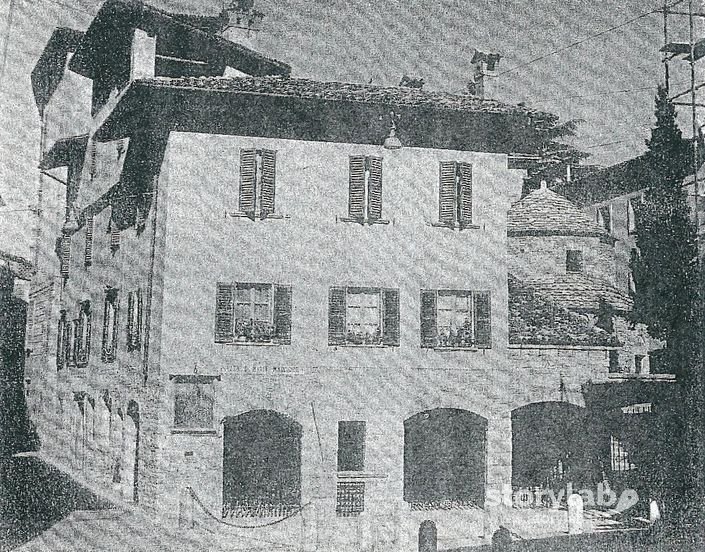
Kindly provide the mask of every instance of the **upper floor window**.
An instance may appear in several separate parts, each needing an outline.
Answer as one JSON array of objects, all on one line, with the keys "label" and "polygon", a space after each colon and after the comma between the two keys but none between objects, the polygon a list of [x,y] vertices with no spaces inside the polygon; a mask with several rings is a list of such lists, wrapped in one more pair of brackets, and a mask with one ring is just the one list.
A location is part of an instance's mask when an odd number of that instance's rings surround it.
[{"label": "upper floor window", "polygon": [[81,302],[78,323],[78,332],[76,338],[76,363],[79,365],[84,365],[88,363],[90,351],[91,323],[91,309],[89,301]]},{"label": "upper floor window", "polygon": [[67,345],[68,331],[67,314],[65,310],[61,310],[60,316],[57,328],[57,343],[56,358],[57,370],[61,370],[65,366],[67,358]]},{"label": "upper floor window", "polygon": [[213,431],[215,395],[214,380],[220,378],[216,376],[196,375],[170,376],[174,381],[174,421],[173,426],[175,430],[196,431]]},{"label": "upper floor window", "polygon": [[60,274],[64,279],[69,277],[70,268],[71,246],[71,236],[67,235],[63,235],[58,239],[58,243],[60,262]]},{"label": "upper floor window", "polygon": [[612,231],[612,212],[611,205],[607,205],[596,208],[596,223],[603,228],[609,233],[613,232]]},{"label": "upper floor window", "polygon": [[140,350],[141,346],[142,318],[142,297],[141,290],[128,292],[128,299],[127,328],[127,347],[128,351]]},{"label": "upper floor window", "polygon": [[292,307],[290,286],[276,285],[265,283],[244,283],[240,282],[231,284],[217,283],[216,293],[215,342],[220,343],[258,343],[291,344],[291,313]]},{"label": "upper floor window", "polygon": [[365,287],[331,287],[329,293],[329,345],[364,345],[399,346],[400,332],[399,307],[399,292],[395,289],[389,289]]},{"label": "upper floor window", "polygon": [[114,362],[116,355],[116,348],[118,333],[118,322],[119,294],[117,288],[108,288],[105,297],[103,329],[103,336],[102,353],[101,357],[104,362]]},{"label": "upper floor window", "polygon": [[472,210],[472,165],[468,163],[451,161],[440,161],[439,199],[439,224],[462,229],[471,225],[473,221]]},{"label": "upper floor window", "polygon": [[465,290],[421,290],[421,347],[458,349],[483,348],[491,348],[491,326],[490,293]]},{"label": "upper floor window", "polygon": [[337,467],[338,471],[363,471],[365,462],[365,444],[366,422],[362,421],[340,421],[338,424],[338,440]]},{"label": "upper floor window", "polygon": [[275,213],[276,151],[261,149],[242,149],[240,153],[240,176],[239,199],[239,210],[253,220],[257,217],[263,219]]},{"label": "upper floor window", "polygon": [[348,215],[354,221],[362,223],[370,223],[381,222],[382,216],[382,158],[369,156],[351,156],[349,162],[349,190]]},{"label": "upper floor window", "polygon": [[571,273],[579,273],[583,272],[583,254],[581,250],[566,250],[566,272]]},{"label": "upper floor window", "polygon": [[84,265],[87,267],[92,265],[93,255],[93,247],[94,225],[94,220],[93,215],[89,215],[86,219],[85,226],[85,242],[84,261]]},{"label": "upper floor window", "polygon": [[75,365],[76,363],[78,338],[79,332],[78,330],[79,326],[79,319],[74,319],[68,324],[67,343],[67,354],[66,356],[68,365]]}]

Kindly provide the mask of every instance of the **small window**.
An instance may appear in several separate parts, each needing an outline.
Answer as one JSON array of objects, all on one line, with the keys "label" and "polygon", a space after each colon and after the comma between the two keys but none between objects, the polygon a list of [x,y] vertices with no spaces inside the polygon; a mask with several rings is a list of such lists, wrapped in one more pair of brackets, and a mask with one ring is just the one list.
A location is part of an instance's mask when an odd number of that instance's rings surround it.
[{"label": "small window", "polygon": [[329,293],[329,345],[358,345],[399,346],[399,290],[393,289],[358,287],[332,287]]},{"label": "small window", "polygon": [[242,149],[240,157],[239,211],[252,219],[259,218],[263,219],[275,213],[276,151],[261,149]]},{"label": "small window", "polygon": [[77,341],[79,321],[76,319],[71,321],[68,325],[67,342],[67,364],[71,365],[75,365],[76,363]]},{"label": "small window", "polygon": [[369,224],[382,221],[382,158],[377,157],[351,156],[349,164],[349,191],[348,214],[351,219],[357,222]]},{"label": "small window", "polygon": [[611,462],[611,470],[617,472],[623,472],[635,469],[636,467],[630,460],[630,456],[621,440],[613,436],[610,436]]},{"label": "small window", "polygon": [[611,208],[610,204],[605,206],[599,207],[596,210],[596,222],[609,233],[613,232],[612,231],[612,217]]},{"label": "small window", "polygon": [[71,244],[71,236],[67,235],[62,235],[59,241],[60,270],[61,277],[65,278],[69,278],[70,268]]},{"label": "small window", "polygon": [[118,313],[119,301],[118,290],[114,288],[109,288],[106,293],[104,311],[102,357],[103,362],[114,362],[116,355],[116,347],[118,332]]},{"label": "small window", "polygon": [[579,273],[583,272],[583,254],[581,250],[566,250],[566,271],[569,273]]},{"label": "small window", "polygon": [[364,510],[365,481],[338,481],[337,486],[336,515],[340,517],[352,517],[360,515]]},{"label": "small window", "polygon": [[440,166],[439,189],[439,223],[448,227],[462,228],[472,225],[473,219],[472,213],[473,209],[472,198],[472,165],[468,163],[449,161],[441,161]]},{"label": "small window", "polygon": [[365,458],[365,444],[366,422],[362,421],[340,421],[338,424],[338,442],[337,465],[338,471],[360,471],[364,470]]},{"label": "small window", "polygon": [[127,337],[127,347],[128,351],[137,351],[141,349],[142,314],[142,297],[141,290],[128,292]]},{"label": "small window", "polygon": [[291,344],[291,287],[264,283],[238,283],[228,284],[218,283],[216,291],[216,308],[215,341],[219,343],[252,343]]},{"label": "small window", "polygon": [[76,346],[76,363],[79,365],[85,365],[89,362],[90,349],[91,327],[91,309],[89,300],[81,303],[78,324],[78,332],[76,338],[77,341]]},{"label": "small window", "polygon": [[617,373],[621,372],[619,361],[619,354],[617,350],[609,350],[609,364],[608,369],[609,373]]},{"label": "small window", "polygon": [[421,290],[421,347],[456,349],[491,348],[491,326],[490,293],[465,290]]},{"label": "small window", "polygon": [[191,380],[186,378],[175,381],[174,420],[174,428],[182,430],[213,430],[215,394],[214,396],[213,378],[203,379],[195,378]]}]

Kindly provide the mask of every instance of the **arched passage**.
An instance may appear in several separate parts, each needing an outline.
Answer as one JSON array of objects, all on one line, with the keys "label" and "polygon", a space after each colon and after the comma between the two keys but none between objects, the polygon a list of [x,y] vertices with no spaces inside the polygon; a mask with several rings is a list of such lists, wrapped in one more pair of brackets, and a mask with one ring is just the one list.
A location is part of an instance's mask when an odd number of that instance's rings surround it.
[{"label": "arched passage", "polygon": [[589,454],[589,440],[587,434],[585,409],[576,405],[564,402],[540,402],[526,405],[512,411],[512,485],[516,487],[561,489],[568,480],[575,485],[581,485],[589,480],[588,464]]},{"label": "arched passage", "polygon": [[419,413],[404,421],[404,500],[414,507],[425,508],[441,507],[445,504],[468,505],[484,507],[486,472],[486,443],[487,419],[466,410],[448,408],[439,408]]},{"label": "arched passage", "polygon": [[223,476],[223,515],[240,517],[261,516],[280,516],[292,511],[301,504],[301,446],[302,428],[300,424],[282,414],[267,410],[255,410],[233,417],[226,417],[224,421]]}]

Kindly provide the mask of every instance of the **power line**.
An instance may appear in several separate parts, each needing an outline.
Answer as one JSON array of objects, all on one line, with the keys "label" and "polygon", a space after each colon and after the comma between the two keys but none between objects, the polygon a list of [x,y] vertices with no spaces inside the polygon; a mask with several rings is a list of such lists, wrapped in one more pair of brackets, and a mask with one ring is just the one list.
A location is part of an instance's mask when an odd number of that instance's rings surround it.
[{"label": "power line", "polygon": [[[518,70],[556,54],[567,50],[583,43],[621,28],[630,24],[638,20],[663,10],[663,6],[644,13],[633,18],[584,38],[570,44],[537,57],[533,59],[497,74],[496,77],[498,77]],[[677,0],[668,6],[668,8],[675,6],[686,0]]]}]

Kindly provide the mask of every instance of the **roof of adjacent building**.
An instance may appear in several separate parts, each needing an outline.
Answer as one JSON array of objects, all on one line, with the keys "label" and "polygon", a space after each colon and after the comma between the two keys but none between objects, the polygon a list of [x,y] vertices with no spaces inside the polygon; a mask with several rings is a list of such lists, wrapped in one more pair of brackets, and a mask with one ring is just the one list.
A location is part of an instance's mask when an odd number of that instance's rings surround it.
[{"label": "roof of adjacent building", "polygon": [[33,264],[28,260],[20,256],[5,252],[0,250],[0,262],[8,265],[13,275],[17,278],[28,281],[31,280],[34,270]]},{"label": "roof of adjacent building", "polygon": [[75,52],[83,36],[83,32],[64,27],[60,27],[55,29],[34,68],[31,75],[32,86],[36,104],[41,112],[47,104],[50,98],[56,89],[63,75],[69,53]]},{"label": "roof of adjacent building", "polygon": [[603,280],[582,274],[574,273],[569,273],[562,275],[547,275],[543,277],[527,279],[526,282],[539,292],[548,296],[558,304],[570,310],[587,311],[598,311],[603,301],[616,310],[622,312],[629,311],[634,304],[628,294],[611,285]]},{"label": "roof of adjacent building", "polygon": [[114,71],[115,55],[124,55],[124,49],[130,46],[133,32],[137,27],[152,35],[157,35],[157,54],[187,60],[200,60],[213,67],[222,68],[226,65],[250,75],[289,75],[292,69],[288,64],[270,58],[240,44],[232,42],[213,32],[215,25],[209,18],[201,18],[180,14],[172,14],[153,7],[138,0],[106,0],[91,23],[69,64],[71,70],[89,78],[95,78],[96,74]]},{"label": "roof of adjacent building", "polygon": [[88,134],[83,134],[57,140],[43,156],[40,162],[40,169],[47,170],[69,165],[71,161],[83,156],[87,147],[88,141]]},{"label": "roof of adjacent building", "polygon": [[509,274],[508,280],[509,290],[509,343],[516,345],[576,346],[617,346],[617,341],[612,334],[596,326],[590,316],[573,312],[561,305],[549,295]]},{"label": "roof of adjacent building", "polygon": [[317,141],[381,145],[389,134],[392,111],[397,121],[397,135],[404,146],[498,153],[533,151],[545,140],[546,128],[556,123],[557,117],[551,114],[468,95],[456,95],[406,87],[391,87],[266,76],[262,77],[190,77],[176,78],[158,77],[133,81],[124,92],[96,135],[99,140],[111,140],[125,137],[148,126],[186,132],[213,133]]},{"label": "roof of adjacent building", "polygon": [[610,239],[609,233],[566,198],[543,186],[512,205],[508,213],[507,236],[591,236],[606,239]]}]

